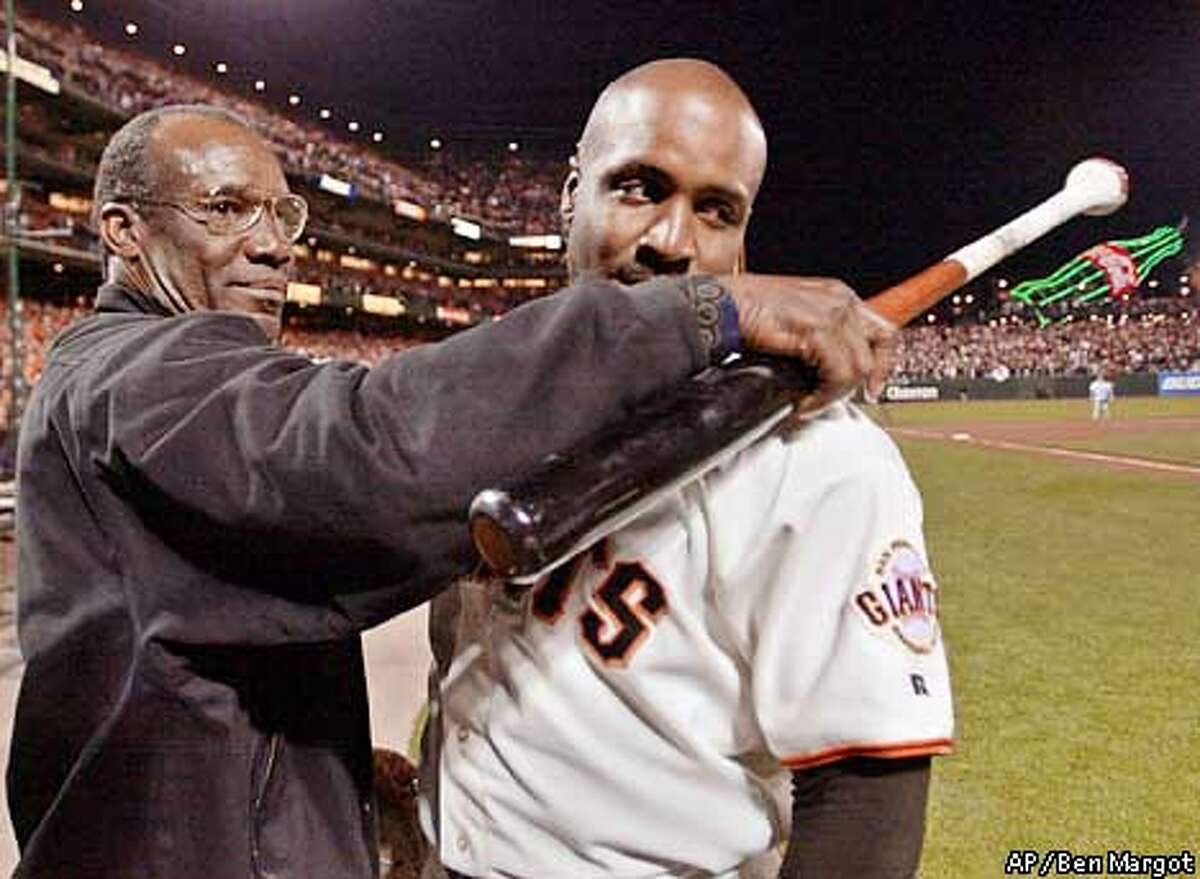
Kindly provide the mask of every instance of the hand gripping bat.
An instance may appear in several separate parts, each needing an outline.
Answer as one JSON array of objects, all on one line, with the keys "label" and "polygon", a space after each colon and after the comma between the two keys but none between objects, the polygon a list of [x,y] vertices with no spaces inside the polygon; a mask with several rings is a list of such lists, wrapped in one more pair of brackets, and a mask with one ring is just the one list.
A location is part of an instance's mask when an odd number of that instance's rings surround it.
[{"label": "hand gripping bat", "polygon": [[[818,386],[817,369],[794,360],[753,355],[707,370],[680,385],[635,407],[620,423],[602,429],[565,452],[548,456],[533,470],[478,494],[470,506],[470,530],[477,552],[494,571],[517,582],[531,582],[645,512],[667,494],[692,481],[763,436],[792,412],[792,395]],[[868,307],[897,326],[904,325],[955,290],[1036,239],[1078,215],[1107,215],[1126,202],[1129,181],[1123,168],[1107,159],[1091,158],[1072,167],[1061,190],[1024,213],[913,276],[865,301]]]}]

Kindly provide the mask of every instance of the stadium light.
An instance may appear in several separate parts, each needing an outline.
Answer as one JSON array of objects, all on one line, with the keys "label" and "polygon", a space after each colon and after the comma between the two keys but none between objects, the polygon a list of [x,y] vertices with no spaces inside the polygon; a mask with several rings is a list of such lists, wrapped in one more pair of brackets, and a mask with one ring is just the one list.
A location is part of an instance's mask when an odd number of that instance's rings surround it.
[{"label": "stadium light", "polygon": [[323,173],[318,180],[318,188],[347,198],[353,198],[356,194],[356,189],[353,183],[342,180],[326,173]]},{"label": "stadium light", "polygon": [[332,115],[331,111],[327,108],[321,108],[319,112],[319,117],[324,120],[328,120]]},{"label": "stadium light", "polygon": [[384,137],[383,133],[379,131],[375,131],[372,135],[372,140],[376,143],[380,143],[383,141]]},{"label": "stadium light", "polygon": [[436,150],[440,150],[442,146],[442,142],[439,138],[435,137],[429,141],[429,145],[431,149]]},{"label": "stadium light", "polygon": [[360,129],[360,123],[352,119],[347,125],[348,130],[352,132],[356,132]]},{"label": "stadium light", "polygon": [[71,0],[70,4],[70,8],[73,12],[78,13],[82,12],[84,8],[83,0]]},{"label": "stadium light", "polygon": [[451,228],[455,235],[473,240],[480,240],[482,236],[482,228],[476,223],[457,217],[451,217]]},{"label": "stadium light", "polygon": [[217,62],[215,65],[215,69],[216,73],[221,74],[226,74],[228,71],[228,65],[224,62]]},{"label": "stadium light", "polygon": [[1158,279],[1151,279],[1148,283],[1148,287],[1153,289],[1158,287]]},{"label": "stadium light", "polygon": [[997,282],[997,287],[1001,289],[1006,289],[1009,284],[1008,280],[1004,278],[1000,278]]},{"label": "stadium light", "polygon": [[297,94],[294,93],[288,96],[288,103],[292,106],[298,106],[301,102],[301,97]]},{"label": "stadium light", "polygon": [[126,23],[124,28],[125,32],[128,36],[136,36],[139,31],[139,27],[136,23],[131,21]]},{"label": "stadium light", "polygon": [[509,152],[516,152],[519,150],[519,146],[518,142],[514,141],[510,141],[507,146]]},{"label": "stadium light", "polygon": [[172,51],[174,55],[179,56],[183,56],[186,52],[186,47],[181,43],[175,43],[172,47]]},{"label": "stadium light", "polygon": [[[65,266],[60,262],[54,262],[52,268],[53,272],[56,274],[62,274],[65,270]],[[82,7],[82,3],[79,3],[80,7]]]},{"label": "stadium light", "polygon": [[264,80],[259,79],[254,82],[254,90],[260,92],[265,91],[266,84]]},{"label": "stadium light", "polygon": [[538,235],[526,235],[509,237],[508,242],[510,246],[521,248],[539,248],[551,250],[562,249],[562,237],[557,234],[540,234]]}]

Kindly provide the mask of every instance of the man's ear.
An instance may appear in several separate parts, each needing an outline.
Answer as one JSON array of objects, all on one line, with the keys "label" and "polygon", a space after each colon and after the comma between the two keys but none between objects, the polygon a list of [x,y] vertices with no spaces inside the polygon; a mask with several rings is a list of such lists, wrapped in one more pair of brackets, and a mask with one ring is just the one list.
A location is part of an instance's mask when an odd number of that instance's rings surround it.
[{"label": "man's ear", "polygon": [[101,207],[99,215],[99,234],[107,249],[112,253],[126,260],[131,260],[140,254],[141,225],[138,216],[132,207],[125,203],[107,202]]},{"label": "man's ear", "polygon": [[571,169],[563,184],[560,199],[560,214],[564,235],[569,233],[575,210],[576,195],[580,181],[580,177],[577,158],[572,157],[570,164]]}]

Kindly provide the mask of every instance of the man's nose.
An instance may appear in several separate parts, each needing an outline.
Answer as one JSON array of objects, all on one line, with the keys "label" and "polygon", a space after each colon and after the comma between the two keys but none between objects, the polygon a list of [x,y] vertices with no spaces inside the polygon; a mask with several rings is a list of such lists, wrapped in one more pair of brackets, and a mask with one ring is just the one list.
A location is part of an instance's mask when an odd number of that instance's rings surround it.
[{"label": "man's nose", "polygon": [[287,265],[292,259],[291,241],[283,234],[280,222],[270,208],[264,208],[261,216],[248,232],[245,245],[247,256],[253,261],[267,262],[276,266]]},{"label": "man's nose", "polygon": [[662,208],[639,242],[637,257],[638,261],[655,269],[657,274],[687,274],[697,255],[693,212],[683,200],[671,200],[663,204]]}]

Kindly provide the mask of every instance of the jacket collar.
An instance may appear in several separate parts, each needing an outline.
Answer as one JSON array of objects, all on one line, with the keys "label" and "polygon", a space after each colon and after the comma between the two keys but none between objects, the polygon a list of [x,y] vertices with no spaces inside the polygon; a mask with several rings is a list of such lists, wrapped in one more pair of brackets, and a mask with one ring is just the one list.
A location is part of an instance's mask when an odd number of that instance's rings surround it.
[{"label": "jacket collar", "polygon": [[95,302],[95,311],[99,313],[126,312],[144,313],[162,316],[171,316],[171,312],[165,306],[143,293],[118,283],[106,282],[99,287]]},{"label": "jacket collar", "polygon": [[[97,314],[112,313],[138,313],[166,317],[179,317],[155,299],[130,287],[114,282],[106,282],[99,287],[95,301],[94,310]],[[248,315],[226,312],[249,321],[261,331],[266,339],[268,334]]]}]

